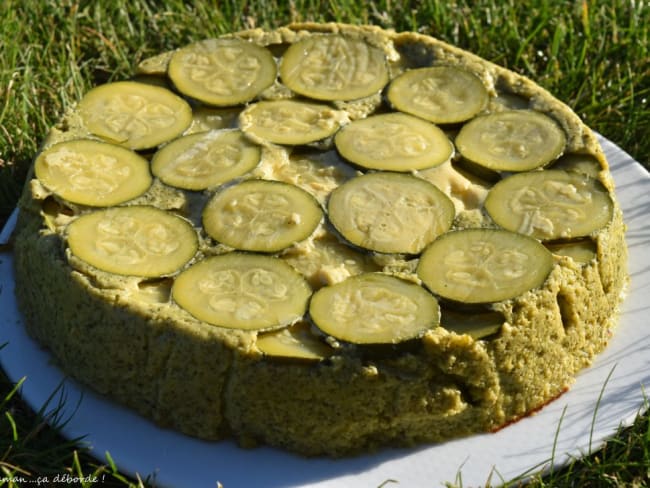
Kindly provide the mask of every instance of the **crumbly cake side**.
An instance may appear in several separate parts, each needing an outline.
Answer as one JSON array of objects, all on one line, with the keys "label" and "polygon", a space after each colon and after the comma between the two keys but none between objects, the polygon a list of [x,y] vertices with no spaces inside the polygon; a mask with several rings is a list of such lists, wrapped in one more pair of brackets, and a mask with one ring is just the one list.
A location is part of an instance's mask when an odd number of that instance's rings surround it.
[{"label": "crumbly cake side", "polygon": [[[66,225],[91,209],[60,200],[34,177],[29,180],[21,201],[15,241],[16,294],[29,334],[50,350],[63,371],[112,400],[122,403],[162,426],[205,439],[217,440],[232,437],[245,446],[268,444],[306,455],[346,456],[389,446],[407,446],[493,431],[541,407],[568,389],[576,376],[606,346],[614,327],[627,280],[624,217],[615,199],[613,182],[604,155],[593,132],[566,106],[530,80],[428,36],[337,24],[297,24],[269,32],[255,30],[233,34],[267,47],[279,57],[289,44],[317,33],[342,33],[383,49],[393,77],[405,70],[440,62],[462,67],[478,75],[490,92],[490,112],[521,105],[553,116],[567,135],[566,153],[587,154],[601,165],[597,177],[613,198],[614,210],[609,224],[591,235],[596,257],[586,264],[555,253],[553,269],[542,286],[489,306],[505,319],[497,335],[479,339],[437,327],[406,343],[363,346],[337,344],[329,358],[315,361],[276,357],[263,353],[257,345],[261,332],[218,327],[197,319],[170,298],[174,277],[148,278],[117,275],[94,268],[72,254],[66,243]],[[417,283],[413,260],[399,255],[350,254],[333,240],[326,225],[321,225],[310,238],[281,253],[285,260],[305,275],[312,286],[321,287],[366,270],[383,270]],[[334,164],[308,178],[288,168],[296,159],[282,146],[263,144],[261,164],[248,177],[298,182],[311,190],[322,205],[330,191],[351,176]],[[445,187],[457,209],[454,227],[497,227],[482,207],[483,184],[474,180],[460,190],[454,184],[457,172],[432,172],[433,182]],[[155,180],[148,191],[126,205],[151,205],[182,215],[197,226],[203,196],[179,190]],[[94,139],[73,107],[52,130],[42,149],[58,142],[80,138]],[[382,104],[381,93],[358,101],[333,103],[352,120],[365,118]],[[168,53],[142,63],[138,75],[152,78],[164,73]],[[191,262],[227,251],[200,234],[198,256]],[[292,93],[277,82],[260,95],[265,100],[285,99]],[[314,265],[313,255],[327,262],[329,252],[336,266]],[[199,106],[195,106],[195,131],[200,131]]]}]

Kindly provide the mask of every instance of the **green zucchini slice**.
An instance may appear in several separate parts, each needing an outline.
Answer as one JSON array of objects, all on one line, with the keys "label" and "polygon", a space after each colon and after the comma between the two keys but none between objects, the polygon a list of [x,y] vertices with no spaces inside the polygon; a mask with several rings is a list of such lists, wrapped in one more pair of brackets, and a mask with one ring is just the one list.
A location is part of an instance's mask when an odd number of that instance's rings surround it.
[{"label": "green zucchini slice", "polygon": [[89,131],[107,141],[136,150],[150,149],[175,138],[185,131],[192,122],[192,109],[187,102],[166,88],[149,84],[127,81],[120,81],[99,86],[87,92],[78,104],[78,111],[85,126]]},{"label": "green zucchini slice", "polygon": [[596,258],[597,254],[597,245],[591,240],[587,239],[577,241],[548,243],[547,246],[551,252],[557,255],[570,257],[576,262],[580,264],[588,264]]},{"label": "green zucchini slice", "polygon": [[140,75],[166,76],[168,65],[172,55],[173,55],[173,51],[167,51],[145,59],[136,66],[136,74]]},{"label": "green zucchini slice", "polygon": [[291,359],[309,361],[317,361],[325,359],[333,354],[333,349],[324,342],[315,336],[311,331],[311,325],[307,322],[301,321],[289,326],[281,329],[268,332],[259,335],[257,339],[257,346],[265,355],[277,358]]},{"label": "green zucchini slice", "polygon": [[241,107],[227,107],[223,108],[215,107],[204,106],[194,107],[193,116],[192,124],[185,134],[203,132],[212,130],[236,128],[238,116],[241,112]]},{"label": "green zucchini slice", "polygon": [[451,310],[447,308],[441,308],[441,326],[448,330],[460,335],[466,334],[476,340],[485,338],[493,335],[499,332],[505,320],[502,314],[498,312],[491,312],[487,311],[483,312],[468,313]]},{"label": "green zucchini slice", "polygon": [[205,231],[214,239],[226,245],[240,250],[264,252],[277,252],[309,237],[321,221],[323,216],[323,211],[314,197],[305,191],[293,185],[277,181],[261,180],[246,180],[235,185],[225,188],[214,195],[203,210],[203,223]]},{"label": "green zucchini slice", "polygon": [[128,207],[115,207],[84,214],[70,223],[67,229],[67,241],[72,254],[94,267],[108,272],[122,275],[148,277],[158,277],[170,275],[176,272],[193,258],[198,248],[198,235],[189,222],[179,217],[154,207],[144,206],[130,206]]},{"label": "green zucchini slice", "polygon": [[247,139],[240,130],[215,130],[183,136],[164,146],[155,153],[151,162],[151,169],[154,175],[168,185],[189,190],[202,190],[215,187],[243,175],[257,166],[261,157],[261,148]]},{"label": "green zucchini slice", "polygon": [[357,120],[343,127],[334,138],[337,150],[347,160],[355,164],[368,169],[404,172],[409,172],[434,167],[447,161],[453,155],[453,145],[445,133],[432,123],[411,115],[396,112],[371,116]]},{"label": "green zucchini slice", "polygon": [[35,174],[44,186],[60,197],[72,203],[96,207],[107,207],[120,204],[137,197],[146,192],[152,182],[148,161],[136,153],[124,147],[99,141],[80,139],[58,143],[42,151],[35,160]]},{"label": "green zucchini slice", "polygon": [[422,281],[434,294],[454,302],[473,304],[496,302],[516,297],[543,284],[553,267],[553,258],[551,253],[538,241],[530,237],[504,230],[479,228],[448,232],[436,240],[422,253],[417,269],[417,274]]},{"label": "green zucchini slice", "polygon": [[226,254],[209,257],[193,265],[181,273],[176,279],[172,288],[172,297],[177,304],[198,319],[216,326],[249,330],[263,330],[283,327],[298,321],[306,311],[311,289],[303,277],[282,260],[271,256],[232,252]]},{"label": "green zucchini slice", "polygon": [[455,215],[454,202],[434,185],[423,179],[414,176],[398,173],[378,172],[364,175],[351,179],[333,191],[328,202],[328,215],[332,224],[342,236],[354,245],[382,253],[396,253],[417,254],[436,238],[451,228]]},{"label": "green zucchini slice", "polygon": [[304,38],[294,43],[285,51],[280,64],[280,76],[282,81],[288,88],[301,95],[318,100],[334,101],[339,100],[345,101],[358,99],[379,93],[389,81],[387,62],[384,52],[362,40],[336,34],[322,34]]},{"label": "green zucchini slice", "polygon": [[221,38],[219,39],[208,39],[191,44],[174,52],[168,64],[168,75],[173,84],[180,92],[189,97],[213,106],[231,106],[243,104],[255,98],[275,81],[277,73],[276,63],[270,51],[264,47],[236,38]]},{"label": "green zucchini slice", "polygon": [[488,100],[488,93],[482,81],[474,74],[466,70],[450,66],[435,66],[408,70],[393,80],[390,84],[387,91],[387,99],[396,109],[422,118],[438,124],[450,124],[462,122],[472,118],[486,107]]},{"label": "green zucchini slice", "polygon": [[613,216],[613,204],[610,194],[599,181],[579,173],[560,170],[547,170],[515,174],[495,184],[489,192],[484,205],[488,213],[497,224],[506,229],[535,237],[542,240],[569,239],[586,236],[608,224]]},{"label": "green zucchini slice", "polygon": [[600,162],[593,156],[588,154],[570,153],[564,155],[553,164],[552,169],[571,171],[577,172],[597,179],[602,169]]},{"label": "green zucchini slice", "polygon": [[417,284],[395,277],[379,273],[366,273],[349,278],[339,283],[319,289],[312,297],[309,309],[310,316],[319,329],[325,333],[342,341],[358,344],[395,344],[419,337],[439,324],[440,314],[438,302],[431,294]]},{"label": "green zucchini slice", "polygon": [[248,135],[277,144],[288,145],[300,145],[315,142],[331,136],[339,129],[340,125],[345,119],[343,112],[336,110],[326,105],[293,100],[274,100],[272,101],[261,101],[251,105],[240,114],[239,121],[239,126]]},{"label": "green zucchini slice", "polygon": [[490,170],[515,172],[526,171],[544,166],[557,158],[563,153],[566,143],[566,135],[559,125],[547,115],[531,110],[511,110],[479,116],[466,123],[461,129],[455,140],[456,147],[463,157]]}]

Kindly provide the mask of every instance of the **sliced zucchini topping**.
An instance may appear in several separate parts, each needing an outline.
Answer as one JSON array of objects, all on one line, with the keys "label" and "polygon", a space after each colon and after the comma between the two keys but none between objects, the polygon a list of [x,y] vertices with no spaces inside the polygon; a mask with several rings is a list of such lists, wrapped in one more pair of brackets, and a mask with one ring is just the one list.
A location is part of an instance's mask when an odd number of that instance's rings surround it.
[{"label": "sliced zucchini topping", "polygon": [[564,155],[555,163],[553,165],[552,169],[554,169],[578,172],[593,178],[598,178],[599,175],[603,168],[601,166],[599,162],[594,156],[587,154],[570,153]]},{"label": "sliced zucchini topping", "polygon": [[488,93],[482,81],[475,75],[466,70],[449,66],[436,66],[409,70],[405,72],[392,81],[387,91],[387,97],[389,101],[396,109],[422,118],[438,124],[451,124],[465,121],[473,117],[486,107],[488,100]]},{"label": "sliced zucchini topping", "polygon": [[435,294],[452,301],[471,304],[496,302],[516,297],[543,284],[553,267],[553,258],[551,253],[538,241],[530,237],[504,230],[494,229],[468,229],[447,233],[436,240],[423,252],[417,267],[417,274],[424,284]]},{"label": "sliced zucchini topping", "polygon": [[613,213],[613,203],[608,192],[599,181],[578,173],[559,170],[544,170],[517,174],[500,181],[489,192],[485,202],[485,207],[492,219],[503,228],[544,240],[567,239],[586,236],[606,225],[611,220]]},{"label": "sliced zucchini topping", "polygon": [[292,44],[284,53],[280,66],[280,75],[283,83],[292,90],[301,95],[315,99],[332,101],[337,100],[345,101],[358,99],[379,93],[388,82],[389,78],[386,58],[382,51],[361,40],[335,34],[326,34],[307,37]]},{"label": "sliced zucchini topping", "polygon": [[324,359],[330,356],[333,352],[331,347],[311,333],[311,325],[307,322],[302,321],[287,327],[278,330],[260,334],[257,339],[257,346],[265,355],[282,358],[315,361]]},{"label": "sliced zucchini topping", "polygon": [[597,257],[597,246],[592,240],[581,240],[572,242],[550,243],[546,245],[552,253],[561,256],[567,256],[571,258],[579,264],[588,264]]},{"label": "sliced zucchini topping", "polygon": [[168,67],[168,76],[176,88],[185,95],[213,106],[229,106],[242,104],[253,99],[275,81],[277,72],[276,63],[270,51],[264,47],[236,38],[205,39],[177,50],[170,59]]},{"label": "sliced zucchini topping", "polygon": [[334,285],[321,288],[312,297],[309,310],[311,318],[321,331],[342,341],[358,344],[394,344],[418,337],[438,325],[440,316],[438,302],[433,296],[417,284],[405,281],[395,277],[379,273],[369,273],[355,276]]},{"label": "sliced zucchini topping", "polygon": [[486,167],[475,163],[463,157],[460,157],[454,161],[454,165],[468,173],[488,183],[492,184],[502,179],[502,174],[497,171],[489,169]]},{"label": "sliced zucchini topping", "polygon": [[136,66],[136,74],[143,75],[151,75],[162,76],[166,75],[169,62],[174,51],[167,51],[162,53],[145,59]]},{"label": "sliced zucchini topping", "polygon": [[456,147],[462,156],[491,170],[516,172],[531,170],[548,164],[563,153],[566,143],[566,134],[555,121],[542,113],[530,110],[512,110],[493,113],[477,117],[465,124],[461,129],[455,140]]},{"label": "sliced zucchini topping", "polygon": [[[360,38],[336,33],[304,36],[298,33],[296,43],[276,45],[280,68],[269,48],[235,37],[204,40],[142,62],[137,73],[154,83],[126,81],[105,84],[89,91],[78,104],[79,123],[88,138],[54,144],[37,155],[34,168],[46,225],[63,227],[73,266],[141,278],[137,300],[180,307],[196,319],[219,327],[256,331],[258,352],[269,357],[305,361],[321,361],[335,352],[324,339],[365,346],[361,351],[393,349],[396,343],[419,344],[418,339],[437,326],[478,340],[500,333],[505,316],[488,310],[487,304],[513,299],[544,285],[556,262],[590,264],[598,253],[592,234],[610,223],[615,202],[598,178],[605,164],[592,155],[564,154],[568,136],[554,118],[529,108],[530,100],[510,93],[491,97],[482,79],[464,68],[443,65],[408,69],[391,81],[386,51]],[[188,213],[196,217],[199,207],[206,240],[200,253],[200,236],[188,220],[152,206],[118,206],[143,195],[153,197],[152,174],[188,203]],[[86,207],[111,207],[76,216],[64,201]],[[149,163],[134,151],[158,148]],[[451,231],[458,207],[457,226],[499,226]],[[171,82],[181,96],[158,84]],[[330,225],[323,224],[325,204]],[[441,310],[438,299],[453,309]]]},{"label": "sliced zucchini topping", "polygon": [[328,213],[330,221],[342,236],[354,245],[379,252],[417,254],[432,241],[451,227],[455,214],[455,207],[450,198],[432,184],[420,178],[405,174],[379,172],[368,174],[351,179],[332,192],[328,204]]},{"label": "sliced zucchini topping", "polygon": [[118,205],[145,193],[152,183],[148,161],[131,150],[112,144],[90,140],[74,140],[58,143],[48,148],[39,154],[35,161],[35,174],[44,186],[60,197],[72,203],[97,207]]},{"label": "sliced zucchini topping", "polygon": [[453,155],[453,145],[445,133],[435,125],[412,115],[397,112],[371,116],[353,122],[343,127],[335,136],[335,145],[340,154],[350,162],[368,169],[407,172],[433,167],[446,161]]},{"label": "sliced zucchini topping", "polygon": [[78,111],[86,128],[92,133],[108,141],[136,150],[153,148],[178,136],[189,127],[192,120],[192,110],[188,103],[168,89],[153,85],[129,81],[119,81],[98,86],[88,91],[78,104]]},{"label": "sliced zucchini topping", "polygon": [[92,266],[105,271],[122,275],[149,277],[157,277],[173,274],[193,258],[198,248],[198,240],[196,232],[189,222],[179,217],[154,207],[142,206],[116,207],[85,214],[70,223],[67,229],[67,237],[69,248],[74,255]]},{"label": "sliced zucchini topping", "polygon": [[451,310],[444,307],[441,311],[441,326],[448,330],[458,334],[467,334],[476,340],[488,337],[499,332],[505,320],[502,314],[498,312],[487,312],[465,313]]},{"label": "sliced zucchini topping", "polygon": [[329,137],[337,131],[344,120],[343,112],[335,110],[327,105],[291,100],[276,100],[272,101],[262,101],[251,105],[240,115],[239,124],[244,132],[255,137],[277,144],[292,145],[298,145],[312,143]]},{"label": "sliced zucchini topping", "polygon": [[295,186],[277,181],[259,180],[249,180],[226,188],[215,194],[205,207],[203,214],[203,225],[205,230],[212,238],[235,249],[264,252],[275,252],[290,246],[309,237],[321,221],[323,213],[319,204],[309,193]]},{"label": "sliced zucchini topping", "polygon": [[189,190],[202,190],[215,187],[232,179],[243,175],[257,166],[261,156],[261,148],[247,139],[240,130],[216,130],[183,136],[166,145],[153,155],[151,166],[152,173],[166,184],[176,187]]},{"label": "sliced zucchini topping", "polygon": [[241,112],[241,107],[232,107],[220,108],[204,106],[194,107],[192,124],[185,134],[221,129],[236,128],[238,116]]},{"label": "sliced zucchini topping", "polygon": [[278,258],[263,255],[234,253],[210,257],[191,266],[177,277],[172,288],[172,296],[177,304],[198,319],[217,326],[250,330],[262,330],[283,327],[299,320],[305,313],[311,290],[305,279],[286,263]]}]

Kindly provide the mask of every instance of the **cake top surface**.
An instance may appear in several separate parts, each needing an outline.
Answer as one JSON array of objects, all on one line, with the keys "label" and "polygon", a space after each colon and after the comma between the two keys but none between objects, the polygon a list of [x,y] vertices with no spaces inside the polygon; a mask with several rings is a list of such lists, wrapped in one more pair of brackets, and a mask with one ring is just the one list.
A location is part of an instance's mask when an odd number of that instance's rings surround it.
[{"label": "cake top surface", "polygon": [[[338,325],[373,318],[377,342],[401,343],[440,325],[439,302],[451,328],[453,310],[464,304],[488,313],[492,305],[537,288],[548,278],[558,255],[589,261],[595,254],[589,237],[612,220],[611,178],[596,138],[567,106],[527,79],[435,39],[413,33],[397,33],[367,26],[298,24],[271,31],[255,30],[203,40],[141,62],[134,80],[109,83],[90,90],[51,133],[36,161],[32,192],[42,203],[49,230],[64,237],[71,266],[92,278],[100,289],[120,288],[136,302],[161,301],[175,314],[239,332],[252,339],[258,333],[309,323],[334,341],[373,342],[326,323],[335,304],[344,301],[349,309],[336,312]],[[384,309],[396,311],[388,316],[405,324],[390,335],[380,323]],[[422,290],[436,303],[433,309],[415,296]],[[376,279],[378,274],[408,286],[397,293],[393,283]],[[431,308],[429,320],[407,311]],[[350,278],[359,277],[351,291],[340,288]]]}]

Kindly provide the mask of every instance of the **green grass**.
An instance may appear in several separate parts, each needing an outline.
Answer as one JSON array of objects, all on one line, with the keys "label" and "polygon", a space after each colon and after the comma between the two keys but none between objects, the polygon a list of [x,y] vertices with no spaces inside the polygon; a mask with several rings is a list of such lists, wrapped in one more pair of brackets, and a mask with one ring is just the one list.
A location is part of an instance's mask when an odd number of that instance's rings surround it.
[{"label": "green grass", "polygon": [[[373,24],[398,30],[415,30],[441,38],[536,80],[573,108],[590,125],[650,169],[650,49],[650,5],[642,0],[582,1],[507,0],[413,1],[408,2],[343,0],[245,1],[117,0],[109,1],[4,0],[0,5],[0,224],[15,206],[31,159],[48,128],[72,102],[94,84],[130,76],[133,64],[148,56],[198,39],[250,27],[274,27],[293,21],[332,21]],[[4,376],[0,376],[0,478],[64,473],[81,478],[92,476],[110,486],[155,486],[155,479],[125,479],[109,456],[96,460],[77,442],[64,439],[46,423],[57,417],[56,395],[44,410],[35,413],[23,403],[14,384]],[[650,464],[650,420],[646,413],[606,443],[602,449],[551,474],[531,480],[531,486],[644,486]]]}]

